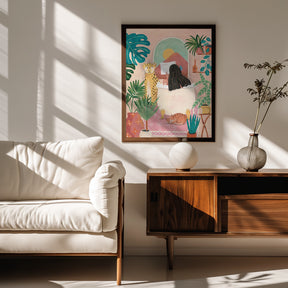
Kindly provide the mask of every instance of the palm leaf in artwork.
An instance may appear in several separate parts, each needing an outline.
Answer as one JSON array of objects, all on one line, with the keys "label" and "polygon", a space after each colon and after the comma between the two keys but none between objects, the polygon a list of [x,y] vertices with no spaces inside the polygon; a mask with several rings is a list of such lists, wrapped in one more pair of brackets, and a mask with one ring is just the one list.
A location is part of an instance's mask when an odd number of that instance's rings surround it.
[{"label": "palm leaf in artwork", "polygon": [[136,110],[140,115],[146,122],[146,130],[148,130],[148,120],[158,111],[159,107],[157,104],[157,100],[154,102],[153,103],[150,96],[146,96],[148,97],[142,97],[135,101],[136,109]]},{"label": "palm leaf in artwork", "polygon": [[187,38],[185,44],[184,44],[187,50],[194,55],[195,55],[198,48],[200,48],[204,54],[204,51],[202,46],[204,39],[205,41],[206,36],[204,35],[201,36],[201,37],[197,34],[195,37],[191,35],[190,34],[190,38]]},{"label": "palm leaf in artwork", "polygon": [[127,90],[126,99],[126,103],[130,111],[130,112],[134,112],[135,107],[136,108],[134,103],[135,103],[136,100],[139,99],[143,98],[145,95],[145,88],[144,81],[140,82],[139,80],[135,80],[131,82]]}]

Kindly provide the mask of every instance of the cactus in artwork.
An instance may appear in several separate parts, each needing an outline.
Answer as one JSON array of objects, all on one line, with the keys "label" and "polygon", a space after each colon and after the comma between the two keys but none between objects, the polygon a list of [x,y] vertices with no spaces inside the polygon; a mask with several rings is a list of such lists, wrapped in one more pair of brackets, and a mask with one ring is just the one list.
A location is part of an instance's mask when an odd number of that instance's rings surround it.
[{"label": "cactus in artwork", "polygon": [[187,119],[187,126],[189,134],[195,134],[198,128],[200,121],[200,117],[197,117],[194,113],[192,117],[191,114],[189,119]]}]

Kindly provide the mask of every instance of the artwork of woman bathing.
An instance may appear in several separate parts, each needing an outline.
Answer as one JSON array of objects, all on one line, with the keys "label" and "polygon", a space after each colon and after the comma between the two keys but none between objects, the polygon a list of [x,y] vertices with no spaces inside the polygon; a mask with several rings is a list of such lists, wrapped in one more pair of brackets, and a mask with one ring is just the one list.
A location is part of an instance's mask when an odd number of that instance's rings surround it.
[{"label": "artwork of woman bathing", "polygon": [[[213,141],[214,137],[213,124],[214,86],[212,84],[214,68],[212,64],[214,55],[213,50],[213,27],[193,27],[169,29],[165,27],[156,29],[149,27],[134,27],[127,24],[126,30],[126,82],[125,88],[126,102],[125,113],[127,118],[129,113],[139,113],[146,126],[147,134],[137,130],[134,135],[130,133],[127,139],[131,137],[135,141],[142,141],[143,136],[148,141],[166,139],[181,139],[189,137],[192,133],[196,140]],[[194,44],[200,46],[204,52],[198,53],[199,49],[194,49]],[[204,112],[203,105],[209,106],[210,110]],[[202,42],[194,43],[199,37]],[[127,122],[123,129],[128,131]]]}]

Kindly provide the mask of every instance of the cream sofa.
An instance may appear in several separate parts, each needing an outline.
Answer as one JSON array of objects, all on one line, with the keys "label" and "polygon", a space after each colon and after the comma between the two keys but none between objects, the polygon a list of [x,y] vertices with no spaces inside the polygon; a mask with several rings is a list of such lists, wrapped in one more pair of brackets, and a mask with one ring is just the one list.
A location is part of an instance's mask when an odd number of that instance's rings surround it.
[{"label": "cream sofa", "polygon": [[0,254],[6,254],[75,255],[86,255],[117,256],[117,284],[121,283],[122,236],[123,218],[123,194],[125,169],[120,161],[113,161],[102,164],[103,140],[100,136],[90,138],[49,143],[31,142],[24,143],[8,141],[0,141]]}]

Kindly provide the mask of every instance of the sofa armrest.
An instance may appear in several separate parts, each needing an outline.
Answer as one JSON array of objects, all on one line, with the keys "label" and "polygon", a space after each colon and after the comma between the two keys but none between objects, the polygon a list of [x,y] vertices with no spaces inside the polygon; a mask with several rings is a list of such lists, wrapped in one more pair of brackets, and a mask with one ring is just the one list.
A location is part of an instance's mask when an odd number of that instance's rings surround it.
[{"label": "sofa armrest", "polygon": [[111,231],[117,229],[118,213],[118,203],[119,183],[119,179],[123,179],[126,173],[124,166],[121,161],[110,161],[100,166],[97,170],[94,177],[91,179],[89,187],[89,194],[90,200],[93,205],[102,216],[102,220],[103,226],[102,228],[103,232]]}]

